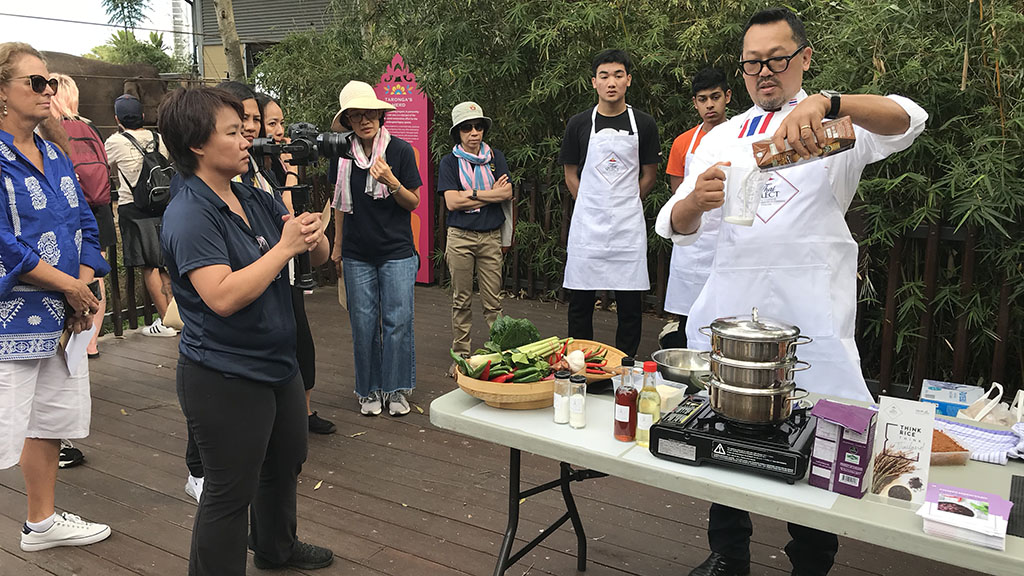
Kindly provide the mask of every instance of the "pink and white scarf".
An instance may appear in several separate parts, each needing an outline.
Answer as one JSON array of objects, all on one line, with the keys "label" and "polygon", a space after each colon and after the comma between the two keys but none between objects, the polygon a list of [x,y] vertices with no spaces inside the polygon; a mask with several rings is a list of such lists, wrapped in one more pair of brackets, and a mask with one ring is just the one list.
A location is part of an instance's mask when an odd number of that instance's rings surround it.
[{"label": "pink and white scarf", "polygon": [[[368,171],[378,157],[386,160],[385,153],[391,137],[387,129],[382,126],[374,139],[369,157],[367,157],[358,138],[351,138],[351,153],[354,160],[343,158],[339,160],[333,207],[345,213],[353,213],[353,201],[351,185],[351,178],[353,165],[361,169]],[[392,193],[386,185],[374,179],[367,173],[364,193],[376,200],[387,198]]]}]

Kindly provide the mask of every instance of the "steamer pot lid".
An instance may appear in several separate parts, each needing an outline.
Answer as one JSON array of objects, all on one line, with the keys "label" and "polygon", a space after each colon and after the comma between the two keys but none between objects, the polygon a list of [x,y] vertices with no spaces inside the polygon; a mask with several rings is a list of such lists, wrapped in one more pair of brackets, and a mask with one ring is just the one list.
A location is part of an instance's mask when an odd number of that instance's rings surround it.
[{"label": "steamer pot lid", "polygon": [[775,342],[792,340],[799,336],[800,332],[799,327],[781,320],[759,315],[758,310],[755,306],[750,316],[736,316],[719,318],[712,322],[710,327],[713,333],[725,338],[744,341],[757,342]]}]

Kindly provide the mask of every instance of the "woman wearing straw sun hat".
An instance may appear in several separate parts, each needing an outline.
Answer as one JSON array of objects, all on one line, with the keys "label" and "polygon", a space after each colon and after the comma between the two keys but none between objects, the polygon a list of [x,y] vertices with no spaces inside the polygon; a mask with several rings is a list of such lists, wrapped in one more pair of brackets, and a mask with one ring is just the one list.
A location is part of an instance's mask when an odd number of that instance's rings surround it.
[{"label": "woman wearing straw sun hat", "polygon": [[355,390],[362,415],[377,416],[385,404],[393,417],[407,414],[410,409],[407,397],[415,387],[415,359],[413,325],[414,284],[419,262],[413,239],[410,214],[419,204],[421,182],[412,145],[392,135],[383,126],[386,112],[394,110],[393,106],[378,99],[371,86],[363,82],[350,81],[339,94],[340,109],[334,118],[333,129],[351,130],[353,134],[348,156],[332,162],[329,174],[335,187],[333,208],[336,212],[335,242],[332,257],[345,281],[352,332],[355,363]]},{"label": "woman wearing straw sun hat", "polygon": [[451,275],[453,291],[452,320],[453,341],[452,350],[459,354],[471,352],[472,299],[475,270],[486,321],[489,327],[501,312],[502,248],[511,245],[511,202],[513,191],[506,159],[501,151],[488,145],[484,139],[493,124],[476,102],[466,101],[453,107],[450,134],[455,144],[451,153],[442,158],[438,170],[438,193],[443,196],[448,210],[447,221],[448,230],[445,255]]}]

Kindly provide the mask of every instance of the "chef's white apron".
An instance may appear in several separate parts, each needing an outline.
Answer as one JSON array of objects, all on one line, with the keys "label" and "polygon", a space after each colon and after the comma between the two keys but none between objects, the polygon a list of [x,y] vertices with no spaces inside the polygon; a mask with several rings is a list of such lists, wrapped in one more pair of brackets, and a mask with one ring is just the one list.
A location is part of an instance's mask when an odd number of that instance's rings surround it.
[{"label": "chef's white apron", "polygon": [[639,137],[632,107],[627,108],[632,134],[610,129],[595,132],[597,107],[592,112],[592,128],[568,237],[563,288],[575,290],[614,290],[647,291],[650,287],[647,265],[647,232],[639,190]]},{"label": "chef's white apron", "polygon": [[[687,317],[694,302],[700,293],[710,274],[714,258],[714,253],[721,221],[721,207],[708,213],[701,235],[693,244],[685,246],[673,245],[664,308],[668,312]],[[685,156],[684,179],[688,176],[703,123],[697,134],[692,138]]]},{"label": "chef's white apron", "polygon": [[[867,401],[871,398],[863,378],[854,337],[856,291],[856,272],[858,248],[847,227],[843,210],[832,190],[830,168],[842,155],[776,171],[762,190],[761,203],[752,227],[724,224],[720,227],[715,261],[708,282],[692,307],[686,332],[688,340],[697,348],[709,349],[708,338],[697,331],[719,317],[750,314],[753,306],[759,307],[760,314],[793,323],[815,341],[797,348],[797,357],[812,364],[809,370],[796,373],[797,386],[814,392]],[[742,159],[754,166],[752,157]]]}]

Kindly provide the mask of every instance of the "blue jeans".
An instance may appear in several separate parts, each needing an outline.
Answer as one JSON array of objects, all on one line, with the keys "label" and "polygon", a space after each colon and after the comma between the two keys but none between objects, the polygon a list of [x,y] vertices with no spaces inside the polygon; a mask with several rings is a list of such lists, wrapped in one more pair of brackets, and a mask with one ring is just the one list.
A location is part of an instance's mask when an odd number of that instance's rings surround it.
[{"label": "blue jeans", "polygon": [[414,288],[419,258],[414,255],[405,259],[386,261],[376,264],[350,258],[343,260],[343,264],[353,342],[355,365],[355,391],[358,397],[366,397],[376,390],[385,393],[397,391],[410,391],[415,388],[415,355],[413,322],[414,310]]}]

